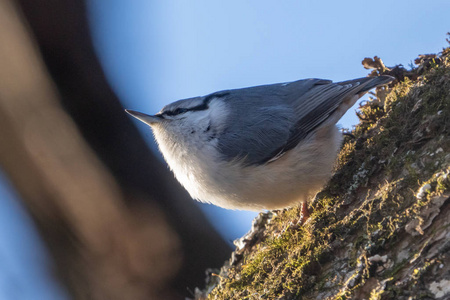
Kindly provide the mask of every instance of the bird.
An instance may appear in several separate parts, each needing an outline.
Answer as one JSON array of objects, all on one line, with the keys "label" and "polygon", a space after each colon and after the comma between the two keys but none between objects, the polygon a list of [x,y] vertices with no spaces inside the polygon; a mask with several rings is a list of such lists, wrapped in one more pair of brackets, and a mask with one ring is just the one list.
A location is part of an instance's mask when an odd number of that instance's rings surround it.
[{"label": "bird", "polygon": [[332,169],[342,142],[343,137],[336,124],[346,111],[352,107],[356,101],[371,89],[390,82],[395,78],[385,75],[375,77],[367,77],[339,82],[314,78],[245,88],[225,90],[202,96],[179,100],[167,105],[160,111],[153,115],[127,109],[127,113],[151,127],[154,137],[165,160],[177,179],[189,193],[192,198],[205,203],[210,203],[223,208],[255,211],[278,210],[302,204],[302,211],[307,212],[307,202],[322,188],[332,175]]}]

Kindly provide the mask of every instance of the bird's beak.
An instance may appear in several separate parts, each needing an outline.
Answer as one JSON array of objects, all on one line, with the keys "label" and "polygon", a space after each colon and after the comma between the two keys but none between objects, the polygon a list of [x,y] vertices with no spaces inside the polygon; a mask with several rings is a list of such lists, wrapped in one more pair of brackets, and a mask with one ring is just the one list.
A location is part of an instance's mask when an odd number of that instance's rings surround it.
[{"label": "bird's beak", "polygon": [[126,112],[137,119],[150,126],[157,123],[161,123],[164,119],[162,117],[153,115],[148,115],[137,111],[126,109],[125,110]]}]

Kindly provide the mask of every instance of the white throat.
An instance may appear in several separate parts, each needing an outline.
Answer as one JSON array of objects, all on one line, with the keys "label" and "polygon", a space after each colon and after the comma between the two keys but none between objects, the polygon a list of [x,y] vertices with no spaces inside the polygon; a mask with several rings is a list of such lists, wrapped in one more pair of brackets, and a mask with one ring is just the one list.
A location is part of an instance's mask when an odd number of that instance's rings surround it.
[{"label": "white throat", "polygon": [[229,112],[225,103],[219,99],[213,99],[209,104],[209,108],[205,110],[189,112],[179,118],[167,122],[167,124],[157,124],[152,127],[159,148],[170,168],[174,173],[177,179],[188,191],[193,198],[198,199],[204,199],[204,194],[211,192],[203,190],[215,185],[210,183],[212,174],[216,173],[220,167],[218,162],[222,159],[216,148],[218,141],[217,136],[223,131],[227,116]]}]

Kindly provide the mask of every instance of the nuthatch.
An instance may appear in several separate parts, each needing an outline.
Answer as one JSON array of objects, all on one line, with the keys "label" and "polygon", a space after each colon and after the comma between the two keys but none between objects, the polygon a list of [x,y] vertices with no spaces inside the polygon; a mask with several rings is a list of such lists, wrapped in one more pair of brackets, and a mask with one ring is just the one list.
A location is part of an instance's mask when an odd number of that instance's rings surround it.
[{"label": "nuthatch", "polygon": [[255,210],[253,211],[280,209],[303,203],[321,188],[331,176],[332,168],[342,141],[342,136],[335,125],[342,116],[360,97],[371,89],[390,82],[393,78],[388,76],[362,78],[334,83],[328,80],[311,79],[216,92],[205,96],[176,101],[166,106],[158,114],[150,115],[130,110],[125,111],[151,127],[160,150],[178,180],[187,190],[194,199],[229,209]]}]

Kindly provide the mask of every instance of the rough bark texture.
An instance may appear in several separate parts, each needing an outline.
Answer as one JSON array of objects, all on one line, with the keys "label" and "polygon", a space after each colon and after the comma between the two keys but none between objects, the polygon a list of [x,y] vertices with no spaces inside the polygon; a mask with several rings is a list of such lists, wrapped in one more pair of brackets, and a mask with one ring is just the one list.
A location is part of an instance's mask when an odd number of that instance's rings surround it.
[{"label": "rough bark texture", "polygon": [[0,164],[18,192],[33,218],[54,259],[57,274],[74,299],[183,299],[189,288],[201,284],[206,266],[220,265],[229,253],[227,245],[213,229],[195,204],[174,179],[164,164],[154,157],[129,119],[107,83],[93,51],[82,1],[58,0],[14,1],[0,0]]},{"label": "rough bark texture", "polygon": [[259,215],[251,232],[239,241],[238,248],[218,275],[209,277],[205,291],[196,290],[196,299],[368,299],[450,299],[450,58],[450,49],[446,48],[440,55],[425,55],[416,60],[418,67],[408,71],[400,67],[387,68],[379,58],[364,60],[363,65],[374,70],[371,75],[392,74],[398,79],[387,89],[378,89],[376,98],[359,108],[361,123],[351,132],[354,137],[347,137],[338,159],[335,174],[329,183],[310,204],[311,216],[305,224],[299,224],[300,212],[298,208]]}]

